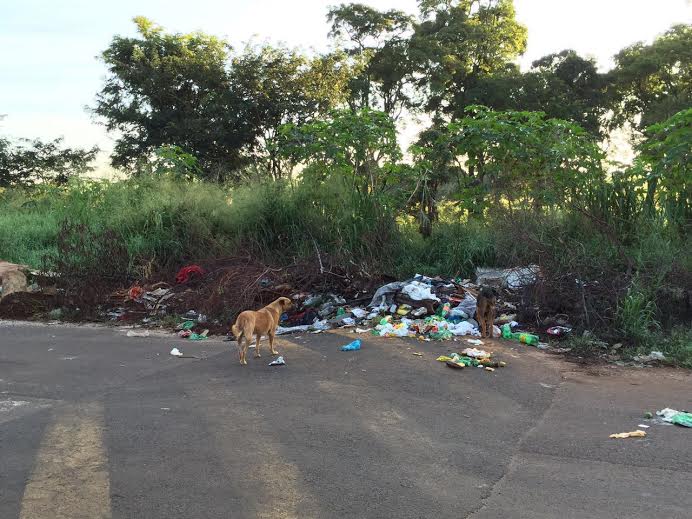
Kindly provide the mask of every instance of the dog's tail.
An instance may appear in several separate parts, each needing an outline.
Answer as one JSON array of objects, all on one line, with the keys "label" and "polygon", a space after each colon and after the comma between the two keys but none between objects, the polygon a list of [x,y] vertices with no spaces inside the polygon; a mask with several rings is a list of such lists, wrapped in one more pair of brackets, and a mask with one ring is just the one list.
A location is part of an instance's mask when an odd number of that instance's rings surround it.
[{"label": "dog's tail", "polygon": [[239,327],[238,327],[237,322],[232,325],[231,330],[236,340],[240,339],[243,332]]}]

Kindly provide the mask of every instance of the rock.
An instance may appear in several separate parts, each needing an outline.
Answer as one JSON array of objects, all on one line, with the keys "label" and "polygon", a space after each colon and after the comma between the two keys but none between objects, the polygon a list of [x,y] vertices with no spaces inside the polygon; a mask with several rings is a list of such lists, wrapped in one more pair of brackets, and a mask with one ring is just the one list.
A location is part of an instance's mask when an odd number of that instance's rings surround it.
[{"label": "rock", "polygon": [[8,262],[0,261],[0,300],[15,292],[25,292],[28,290],[26,272],[26,267]]}]

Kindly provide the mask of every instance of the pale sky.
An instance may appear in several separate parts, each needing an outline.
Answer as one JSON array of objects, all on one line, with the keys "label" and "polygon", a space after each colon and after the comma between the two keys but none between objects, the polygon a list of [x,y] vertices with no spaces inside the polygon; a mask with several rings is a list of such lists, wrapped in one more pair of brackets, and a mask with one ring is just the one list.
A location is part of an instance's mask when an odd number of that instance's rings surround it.
[{"label": "pale sky", "polygon": [[[132,17],[143,14],[174,33],[200,30],[226,38],[237,48],[247,41],[283,43],[293,47],[322,50],[328,47],[326,14],[328,6],[341,3],[337,0],[115,0],[0,0],[0,113],[8,116],[0,122],[0,134],[18,137],[64,138],[69,145],[89,146],[96,144],[107,150],[112,147],[112,140],[101,126],[94,123],[84,107],[92,104],[105,76],[105,68],[96,56],[106,48],[114,35],[134,35]],[[675,23],[692,23],[692,3],[687,0],[604,0],[515,0],[518,19],[528,27],[528,50],[520,62],[525,69],[535,58],[570,47],[582,55],[595,57],[603,70],[611,67],[611,56],[624,46],[640,40],[649,41]],[[416,0],[360,0],[379,9],[396,8],[415,13]]]}]

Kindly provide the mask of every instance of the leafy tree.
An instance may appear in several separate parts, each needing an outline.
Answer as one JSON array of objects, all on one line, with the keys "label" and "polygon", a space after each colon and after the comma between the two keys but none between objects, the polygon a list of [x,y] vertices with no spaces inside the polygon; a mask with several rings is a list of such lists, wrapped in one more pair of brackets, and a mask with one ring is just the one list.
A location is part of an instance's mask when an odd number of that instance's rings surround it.
[{"label": "leafy tree", "polygon": [[614,116],[612,120],[613,128],[629,121],[637,129],[642,130],[653,124],[663,122],[681,110],[692,107],[692,25],[675,25],[649,45],[639,42],[620,51],[615,57],[616,66],[609,75],[610,91],[613,102]]},{"label": "leafy tree", "polygon": [[256,148],[256,158],[264,162],[274,178],[280,178],[286,173],[276,147],[277,130],[281,125],[291,123],[298,125],[303,124],[343,104],[347,96],[347,87],[352,71],[345,62],[345,57],[338,53],[310,58],[295,51],[266,45],[258,49],[248,48],[233,60],[232,76],[236,94],[249,101],[259,126],[259,144]]},{"label": "leafy tree", "polygon": [[647,185],[647,204],[651,210],[657,202],[663,205],[669,214],[689,224],[692,220],[692,107],[678,113],[666,121],[651,126],[645,130],[646,139],[637,147],[640,153],[635,164],[635,170],[641,174]]},{"label": "leafy tree", "polygon": [[421,0],[419,4],[423,20],[416,28],[410,42],[410,57],[416,68],[420,86],[425,89],[427,98],[426,110],[438,115],[450,114],[454,117],[461,117],[465,107],[473,102],[486,103],[485,99],[479,98],[478,83],[484,78],[506,69],[509,63],[523,53],[526,47],[527,29],[516,21],[513,0]]},{"label": "leafy tree", "polygon": [[151,160],[142,166],[143,170],[139,172],[154,175],[170,175],[175,178],[189,181],[204,176],[196,157],[186,152],[180,147],[173,145],[165,145],[153,151]]},{"label": "leafy tree", "polygon": [[328,180],[333,176],[341,175],[351,181],[354,190],[361,194],[381,193],[388,185],[397,171],[397,162],[402,157],[397,143],[394,122],[387,114],[367,108],[356,111],[346,110],[333,111],[329,118],[302,125],[287,124],[280,128],[279,148],[285,157],[304,165],[303,177],[318,182]]},{"label": "leafy tree", "polygon": [[332,24],[330,37],[347,39],[347,53],[352,57],[359,70],[350,80],[350,104],[353,109],[371,107],[380,109],[396,119],[403,108],[412,105],[411,90],[412,70],[408,54],[408,38],[413,26],[412,17],[398,10],[381,11],[360,3],[338,5],[329,10],[328,21]]},{"label": "leafy tree", "polygon": [[538,209],[544,206],[553,206],[578,197],[595,180],[603,177],[601,162],[603,155],[593,137],[576,124],[558,119],[549,119],[541,112],[494,111],[482,106],[469,106],[463,118],[443,126],[429,129],[412,149],[416,162],[416,168],[425,180],[428,193],[418,192],[419,209],[425,217],[420,230],[429,235],[429,227],[436,218],[436,190],[445,183],[457,178],[462,207],[473,214],[482,211],[489,195],[498,203],[508,202],[510,207],[517,203],[529,204]]},{"label": "leafy tree", "polygon": [[602,137],[602,122],[608,108],[605,92],[606,82],[603,74],[598,73],[594,60],[581,58],[572,50],[565,50],[558,53],[548,55],[533,62],[531,70],[522,74],[517,65],[510,63],[490,74],[479,75],[465,93],[465,99],[471,104],[483,104],[497,110],[543,111],[549,118],[556,118],[574,122],[595,136]]},{"label": "leafy tree", "polygon": [[79,174],[93,169],[90,165],[98,152],[98,148],[94,147],[88,150],[79,148],[63,147],[61,138],[50,141],[32,140],[23,139],[13,143],[8,139],[0,137],[0,187],[21,186],[28,186],[38,182],[46,182],[65,183],[70,176]]},{"label": "leafy tree", "polygon": [[605,78],[598,72],[595,60],[582,58],[574,50],[565,50],[558,53],[550,54],[533,62],[531,71],[523,75],[517,109],[545,112],[548,117],[561,119],[574,122],[594,135],[601,136],[601,124],[607,110],[607,104],[605,98]]},{"label": "leafy tree", "polygon": [[167,34],[147,18],[139,17],[134,19],[140,37],[131,38],[115,37],[101,56],[108,67],[109,75],[102,90],[98,95],[94,112],[104,120],[107,129],[118,133],[112,161],[115,166],[133,168],[147,158],[154,150],[166,145],[177,146],[197,157],[206,178],[219,180],[241,164],[242,150],[254,146],[259,132],[259,125],[250,102],[235,92],[235,86],[228,67],[230,46],[222,40],[202,33],[180,34]]}]

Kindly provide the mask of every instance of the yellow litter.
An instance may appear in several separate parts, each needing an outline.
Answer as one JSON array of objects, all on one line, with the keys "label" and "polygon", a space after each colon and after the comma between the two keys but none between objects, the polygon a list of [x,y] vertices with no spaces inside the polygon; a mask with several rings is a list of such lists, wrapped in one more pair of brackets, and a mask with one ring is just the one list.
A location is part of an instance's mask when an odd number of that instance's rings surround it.
[{"label": "yellow litter", "polygon": [[634,437],[644,437],[648,434],[644,431],[640,430],[635,430],[637,431],[626,432],[614,434],[612,434],[608,437],[612,438],[619,439]]}]

